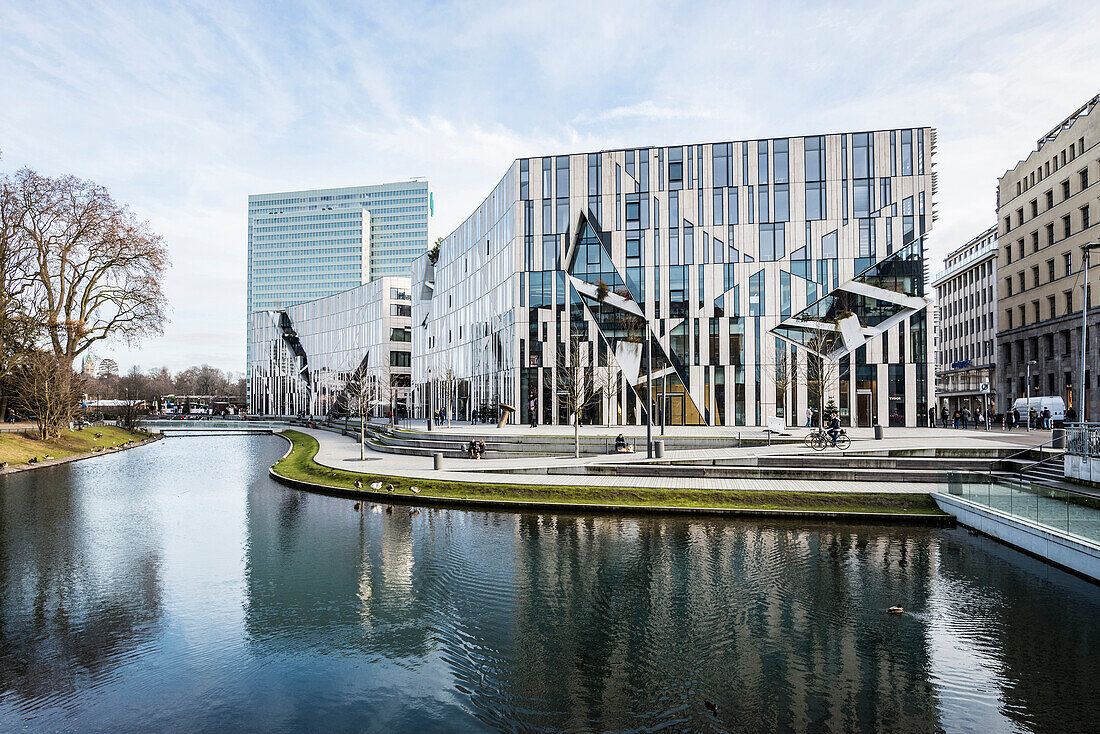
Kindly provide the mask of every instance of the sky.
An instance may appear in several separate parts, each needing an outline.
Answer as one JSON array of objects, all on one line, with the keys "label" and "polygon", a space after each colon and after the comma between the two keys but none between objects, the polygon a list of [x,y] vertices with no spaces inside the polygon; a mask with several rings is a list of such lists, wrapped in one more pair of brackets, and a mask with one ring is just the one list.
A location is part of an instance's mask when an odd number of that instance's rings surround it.
[{"label": "sky", "polygon": [[416,2],[168,2],[0,0],[0,173],[27,166],[49,175],[73,174],[103,184],[165,238],[173,265],[164,282],[170,317],[164,335],[135,344],[105,343],[94,354],[115,359],[122,370],[166,366],[174,372],[202,362],[233,372],[244,372],[248,194],[379,183],[425,176],[436,194],[435,236],[448,234],[481,202],[516,157],[627,147],[760,138],[929,125],[938,129],[936,222],[929,240],[931,271],[940,270],[943,256],[994,223],[996,179],[1032,151],[1038,139],[1100,90],[1100,3],[1092,2],[725,2]]}]

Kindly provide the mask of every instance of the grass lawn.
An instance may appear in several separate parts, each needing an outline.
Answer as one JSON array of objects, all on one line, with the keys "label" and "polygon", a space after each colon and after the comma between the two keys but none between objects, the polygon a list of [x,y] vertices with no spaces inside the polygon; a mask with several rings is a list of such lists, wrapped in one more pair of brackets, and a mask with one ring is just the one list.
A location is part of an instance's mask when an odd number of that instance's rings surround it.
[{"label": "grass lawn", "polygon": [[[797,492],[775,491],[739,491],[588,486],[532,485],[441,481],[356,473],[324,466],[313,461],[319,447],[315,438],[297,431],[287,430],[281,433],[293,442],[293,447],[289,455],[274,465],[273,470],[283,477],[344,489],[353,489],[356,478],[366,486],[375,481],[392,482],[398,494],[425,499],[435,497],[523,502],[556,502],[560,503],[771,510],[920,514],[944,515],[927,493],[895,494]],[[413,484],[423,491],[415,496],[409,489]]]},{"label": "grass lawn", "polygon": [[[43,460],[46,455],[56,458],[91,452],[97,447],[110,447],[119,445],[130,439],[141,440],[147,437],[147,434],[134,433],[112,426],[90,426],[78,431],[65,430],[58,439],[44,441],[34,438],[38,434],[0,433],[0,462],[6,461],[11,465],[24,464],[34,457]],[[94,438],[97,432],[104,434],[98,439]]]}]

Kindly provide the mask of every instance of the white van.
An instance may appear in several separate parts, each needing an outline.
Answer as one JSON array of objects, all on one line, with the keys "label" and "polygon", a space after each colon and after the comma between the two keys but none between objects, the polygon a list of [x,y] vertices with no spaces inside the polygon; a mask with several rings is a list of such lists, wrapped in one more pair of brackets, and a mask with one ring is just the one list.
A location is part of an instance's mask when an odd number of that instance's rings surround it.
[{"label": "white van", "polygon": [[1013,406],[1020,414],[1021,421],[1027,421],[1029,404],[1041,416],[1044,409],[1049,409],[1053,421],[1063,421],[1065,417],[1065,403],[1063,398],[1059,396],[1034,396],[1030,398],[1020,398],[1015,401]]}]

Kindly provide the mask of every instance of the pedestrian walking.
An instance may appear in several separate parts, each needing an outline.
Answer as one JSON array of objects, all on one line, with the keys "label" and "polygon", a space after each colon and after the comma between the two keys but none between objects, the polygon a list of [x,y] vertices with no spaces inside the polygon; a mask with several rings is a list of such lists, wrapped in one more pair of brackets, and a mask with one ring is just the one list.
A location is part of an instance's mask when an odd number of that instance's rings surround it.
[{"label": "pedestrian walking", "polygon": [[934,407],[930,407],[928,410],[929,427],[935,428],[936,424],[936,411]]},{"label": "pedestrian walking", "polygon": [[946,429],[948,427],[949,413],[948,408],[944,407],[941,413],[941,423],[942,427]]},{"label": "pedestrian walking", "polygon": [[1044,407],[1042,413],[1043,427],[1047,429],[1052,429],[1052,414],[1049,408]]},{"label": "pedestrian walking", "polygon": [[979,407],[975,415],[975,420],[974,427],[979,428],[983,424],[984,420],[983,414],[981,409]]},{"label": "pedestrian walking", "polygon": [[529,402],[529,406],[530,428],[537,428],[537,404],[533,395]]},{"label": "pedestrian walking", "polygon": [[968,429],[970,420],[971,413],[969,408],[963,408],[961,413],[962,429]]},{"label": "pedestrian walking", "polygon": [[813,408],[807,408],[807,412],[806,425],[807,428],[812,427],[813,423],[813,418],[814,412]]}]

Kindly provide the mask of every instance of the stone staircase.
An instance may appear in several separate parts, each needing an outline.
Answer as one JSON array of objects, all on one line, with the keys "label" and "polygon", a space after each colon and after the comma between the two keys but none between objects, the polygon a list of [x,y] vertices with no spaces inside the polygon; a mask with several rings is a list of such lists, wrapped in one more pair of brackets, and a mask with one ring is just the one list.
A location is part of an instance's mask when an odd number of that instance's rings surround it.
[{"label": "stone staircase", "polygon": [[[375,450],[392,454],[428,456],[439,452],[448,458],[465,456],[463,445],[472,440],[484,441],[486,446],[485,457],[489,459],[532,457],[574,456],[574,437],[570,435],[514,435],[496,433],[494,427],[486,425],[484,431],[442,432],[428,432],[383,426],[370,426],[368,430],[371,445]],[[666,436],[663,440],[668,451],[767,445],[767,438],[742,439],[726,436],[704,437]],[[580,452],[582,456],[613,455],[615,438],[610,435],[586,435],[582,432],[580,439]],[[627,437],[627,444],[633,446],[638,455],[645,456],[645,440],[641,437]],[[327,427],[341,430],[342,423],[335,423]],[[786,439],[798,444],[801,439]],[[772,442],[777,444],[781,440],[773,437]]]}]

